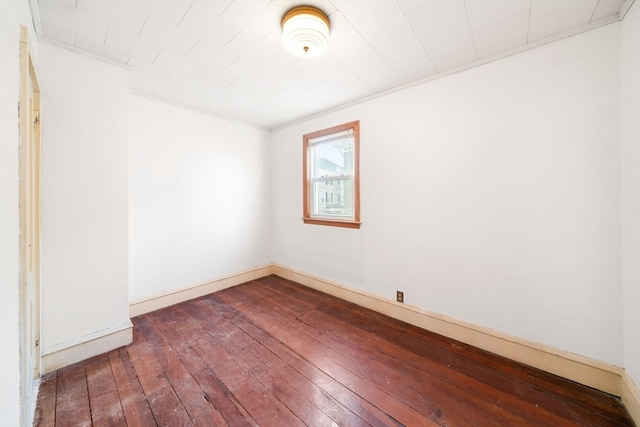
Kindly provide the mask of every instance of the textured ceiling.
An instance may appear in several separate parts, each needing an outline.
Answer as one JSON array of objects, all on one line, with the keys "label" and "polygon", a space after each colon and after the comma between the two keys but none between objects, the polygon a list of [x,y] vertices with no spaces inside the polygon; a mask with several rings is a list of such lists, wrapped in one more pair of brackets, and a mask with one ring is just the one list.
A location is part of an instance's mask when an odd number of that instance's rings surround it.
[{"label": "textured ceiling", "polygon": [[[130,88],[132,92],[266,128],[275,128],[302,118],[390,90],[486,61],[617,20],[634,0],[623,0],[313,0],[307,1],[265,0],[37,0],[42,38],[82,53],[100,57],[130,69]],[[312,59],[297,58],[286,51],[281,42],[280,20],[287,10],[300,4],[317,6],[330,16],[331,25],[330,48],[323,56]]]}]

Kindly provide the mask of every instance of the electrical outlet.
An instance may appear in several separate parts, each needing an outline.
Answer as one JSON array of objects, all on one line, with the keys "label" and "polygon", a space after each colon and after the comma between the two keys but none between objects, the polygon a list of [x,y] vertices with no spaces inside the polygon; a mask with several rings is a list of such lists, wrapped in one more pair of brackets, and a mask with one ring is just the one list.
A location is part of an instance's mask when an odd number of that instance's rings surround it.
[{"label": "electrical outlet", "polygon": [[397,291],[396,294],[396,298],[397,302],[403,303],[404,301],[404,293],[401,291]]}]

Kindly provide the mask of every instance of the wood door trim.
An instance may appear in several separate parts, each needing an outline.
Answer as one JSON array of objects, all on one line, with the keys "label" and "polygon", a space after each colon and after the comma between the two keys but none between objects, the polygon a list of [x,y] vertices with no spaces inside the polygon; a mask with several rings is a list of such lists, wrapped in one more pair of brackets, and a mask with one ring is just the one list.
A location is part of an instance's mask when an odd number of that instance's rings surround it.
[{"label": "wood door trim", "polygon": [[[20,358],[21,385],[20,398],[22,423],[29,423],[33,414],[33,394],[37,393],[37,386],[29,381],[38,379],[41,373],[40,304],[40,251],[41,221],[40,146],[40,92],[27,28],[21,25],[19,48],[20,79],[19,96],[19,188],[19,257],[20,261],[19,278]],[[33,272],[33,290],[28,289],[29,273]],[[33,361],[29,360],[29,355],[33,355]]]}]

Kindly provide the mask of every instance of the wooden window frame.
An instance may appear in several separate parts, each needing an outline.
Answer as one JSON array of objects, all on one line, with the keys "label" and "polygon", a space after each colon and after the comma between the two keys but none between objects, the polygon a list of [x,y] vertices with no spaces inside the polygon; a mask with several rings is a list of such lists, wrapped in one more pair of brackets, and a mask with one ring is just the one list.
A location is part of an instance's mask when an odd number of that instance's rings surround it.
[{"label": "wooden window frame", "polygon": [[[361,224],[360,219],[360,181],[359,177],[360,173],[359,156],[359,121],[353,121],[303,135],[303,223],[308,224],[353,228],[359,229]],[[354,204],[353,208],[354,212],[353,219],[335,218],[328,216],[312,216],[312,181],[310,163],[310,141],[314,139],[332,134],[349,130],[353,128],[354,136],[354,171],[353,175],[354,187]]]}]

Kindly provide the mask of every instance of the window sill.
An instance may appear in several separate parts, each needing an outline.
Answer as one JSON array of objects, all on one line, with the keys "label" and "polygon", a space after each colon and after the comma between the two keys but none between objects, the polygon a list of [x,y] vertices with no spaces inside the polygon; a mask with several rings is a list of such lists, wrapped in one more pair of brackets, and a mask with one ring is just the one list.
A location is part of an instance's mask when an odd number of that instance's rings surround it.
[{"label": "window sill", "polygon": [[361,222],[350,221],[342,220],[329,219],[309,218],[301,218],[305,224],[310,224],[330,226],[349,228],[360,229]]}]

